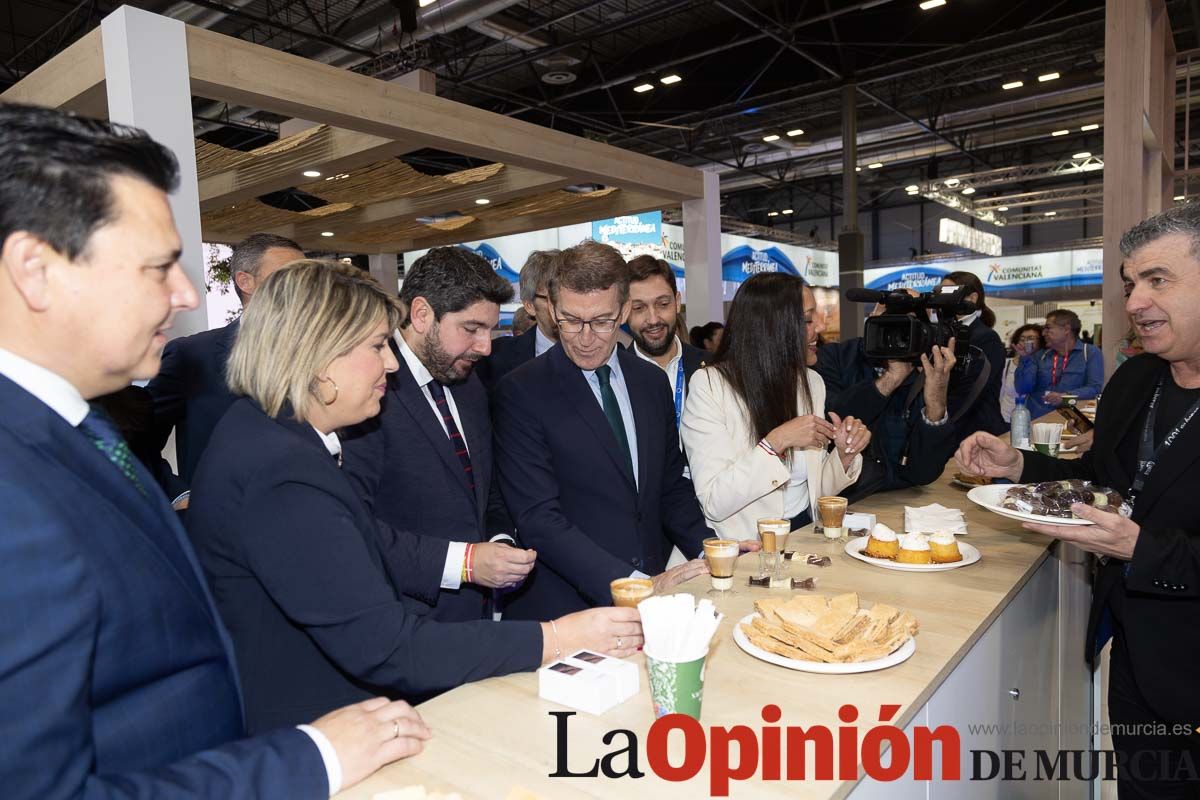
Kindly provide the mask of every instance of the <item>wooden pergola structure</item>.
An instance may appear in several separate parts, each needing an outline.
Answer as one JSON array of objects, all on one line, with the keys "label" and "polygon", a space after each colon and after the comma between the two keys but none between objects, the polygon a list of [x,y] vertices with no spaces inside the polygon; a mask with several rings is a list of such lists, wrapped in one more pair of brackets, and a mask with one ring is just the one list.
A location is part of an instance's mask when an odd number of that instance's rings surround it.
[{"label": "wooden pergola structure", "polygon": [[[385,254],[550,228],[655,209],[684,207],[689,306],[706,308],[698,316],[721,318],[718,184],[715,175],[475,108],[395,83],[382,81],[124,6],[92,31],[0,96],[0,100],[55,107],[139,126],[172,149],[181,162],[182,185],[171,201],[185,247],[185,270],[202,285],[204,268],[198,262],[201,241],[233,242],[254,231],[278,232],[313,250]],[[194,96],[267,111],[310,122],[312,127],[251,152],[234,151],[193,138],[190,97]],[[442,176],[422,175],[395,157],[427,147],[486,161],[484,166]],[[286,211],[262,202],[259,197],[293,186],[328,203],[307,212]],[[321,178],[303,178],[304,171],[320,171]]]}]

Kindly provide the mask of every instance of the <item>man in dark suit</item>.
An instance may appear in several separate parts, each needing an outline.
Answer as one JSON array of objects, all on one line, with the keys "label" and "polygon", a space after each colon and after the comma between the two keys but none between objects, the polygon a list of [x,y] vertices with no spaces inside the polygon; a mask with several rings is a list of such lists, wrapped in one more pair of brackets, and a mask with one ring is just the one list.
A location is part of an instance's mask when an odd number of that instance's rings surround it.
[{"label": "man in dark suit", "polygon": [[[1200,204],[1173,207],[1135,226],[1121,240],[1127,311],[1142,340],[1145,353],[1125,362],[1112,377],[1097,411],[1094,446],[1077,461],[1062,461],[1012,448],[987,433],[977,433],[961,444],[958,463],[971,472],[1029,482],[1079,477],[1120,492],[1126,500],[1121,513],[1102,512],[1083,505],[1072,506],[1075,514],[1096,524],[1084,527],[1030,524],[1025,527],[1072,543],[1101,556],[1086,641],[1089,660],[1094,658],[1110,632],[1113,637],[1109,682],[1109,716],[1114,725],[1113,746],[1128,769],[1118,769],[1120,798],[1195,798],[1200,742],[1194,730],[1200,719],[1200,694],[1195,691],[1196,664],[1200,661],[1200,511],[1194,499],[1200,476],[1200,306]],[[1188,725],[1189,732],[1180,736],[1153,732]]]},{"label": "man in dark suit", "polygon": [[620,577],[652,575],[659,592],[704,571],[703,561],[692,561],[664,572],[672,543],[690,560],[700,555],[703,539],[714,535],[706,525],[692,485],[685,476],[668,383],[661,369],[617,346],[616,329],[629,316],[628,271],[617,250],[589,240],[563,252],[548,285],[562,344],[507,376],[497,387],[494,414],[501,485],[523,543],[538,550],[539,565],[507,604],[507,616],[542,619],[611,601],[610,582]]},{"label": "man in dark suit", "polygon": [[520,273],[519,288],[522,305],[536,324],[523,334],[496,338],[493,342],[491,355],[477,363],[478,377],[490,391],[508,373],[552,348],[558,341],[558,331],[549,302],[547,284],[550,272],[559,254],[558,250],[531,251]]},{"label": "man in dark suit", "polygon": [[[534,568],[535,552],[515,548],[511,524],[492,471],[492,428],[486,391],[472,370],[491,350],[491,333],[498,323],[500,305],[511,298],[512,288],[481,256],[463,248],[446,247],[429,250],[406,273],[401,299],[409,314],[392,338],[399,369],[390,376],[381,414],[344,432],[344,469],[376,516],[391,526],[442,542],[445,552],[432,617],[446,622],[482,618],[492,590],[515,586]],[[472,566],[472,583],[463,581],[467,561]]]},{"label": "man in dark suit", "polygon": [[[170,341],[164,348],[160,373],[146,386],[154,401],[154,433],[157,449],[161,451],[174,429],[179,480],[184,490],[190,486],[194,472],[214,427],[235,400],[225,384],[225,366],[239,327],[239,319],[223,327]],[[235,289],[244,308],[249,303],[257,286],[282,265],[305,257],[298,244],[288,239],[271,234],[257,233],[248,237],[233,248],[229,266]],[[174,495],[174,485],[167,494]]]},{"label": "man in dark suit", "polygon": [[180,246],[166,195],[178,182],[177,166],[171,153],[140,131],[68,116],[55,110],[0,104],[0,412],[0,608],[0,718],[5,740],[0,759],[5,796],[25,798],[325,798],[395,758],[416,752],[429,733],[409,706],[378,698],[338,710],[314,723],[245,740],[240,695],[230,644],[190,546],[166,499],[105,415],[89,407],[88,401],[155,374],[174,314],[197,307],[198,297],[179,264]]}]

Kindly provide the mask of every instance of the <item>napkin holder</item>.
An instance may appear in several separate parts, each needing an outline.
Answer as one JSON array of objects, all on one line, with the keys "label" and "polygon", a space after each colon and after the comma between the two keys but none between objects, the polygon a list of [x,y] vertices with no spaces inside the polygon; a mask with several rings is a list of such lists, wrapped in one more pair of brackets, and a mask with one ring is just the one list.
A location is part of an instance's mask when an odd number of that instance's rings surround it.
[{"label": "napkin holder", "polygon": [[554,661],[538,670],[539,697],[589,714],[600,715],[637,694],[640,689],[640,672],[633,663],[582,650]]}]

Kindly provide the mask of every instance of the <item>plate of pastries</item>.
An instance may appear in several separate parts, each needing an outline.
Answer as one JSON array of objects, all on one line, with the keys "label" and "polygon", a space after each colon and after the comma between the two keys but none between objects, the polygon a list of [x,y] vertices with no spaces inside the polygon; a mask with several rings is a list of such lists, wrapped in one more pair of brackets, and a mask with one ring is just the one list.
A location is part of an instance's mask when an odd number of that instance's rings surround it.
[{"label": "plate of pastries", "polygon": [[845,547],[845,552],[853,558],[882,568],[910,572],[933,572],[954,569],[976,563],[981,557],[979,550],[948,531],[921,533],[898,534],[883,523],[877,523],[868,536],[850,540]]},{"label": "plate of pastries", "polygon": [[960,472],[956,472],[951,479],[950,484],[961,488],[970,489],[980,486],[990,485],[994,479],[986,476],[974,475]]},{"label": "plate of pastries", "polygon": [[766,598],[755,602],[756,611],[746,616],[734,628],[734,640],[742,650],[759,659],[794,670],[828,674],[847,674],[873,671],[894,666],[910,658],[915,651],[915,637],[919,630],[919,623],[911,613],[879,602],[868,609],[863,607],[856,592],[830,597],[806,594],[785,598]]},{"label": "plate of pastries", "polygon": [[1072,479],[1031,484],[1001,484],[978,487],[968,492],[968,499],[994,513],[1017,520],[1062,525],[1093,525],[1091,521],[1076,517],[1071,510],[1072,504],[1081,503],[1103,511],[1117,514],[1124,499],[1118,492],[1081,479]]}]

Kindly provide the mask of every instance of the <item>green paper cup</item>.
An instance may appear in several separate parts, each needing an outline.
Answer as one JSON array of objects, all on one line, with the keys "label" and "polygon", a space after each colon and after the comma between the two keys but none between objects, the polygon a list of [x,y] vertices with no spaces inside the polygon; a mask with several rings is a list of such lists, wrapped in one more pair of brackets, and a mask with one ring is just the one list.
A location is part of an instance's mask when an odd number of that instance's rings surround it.
[{"label": "green paper cup", "polygon": [[1037,452],[1054,457],[1058,457],[1060,449],[1060,442],[1049,443],[1035,442],[1034,445]]},{"label": "green paper cup", "polygon": [[682,713],[699,720],[700,715],[706,654],[697,660],[685,662],[664,661],[657,659],[646,651],[645,656],[656,719],[672,713]]}]

